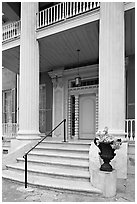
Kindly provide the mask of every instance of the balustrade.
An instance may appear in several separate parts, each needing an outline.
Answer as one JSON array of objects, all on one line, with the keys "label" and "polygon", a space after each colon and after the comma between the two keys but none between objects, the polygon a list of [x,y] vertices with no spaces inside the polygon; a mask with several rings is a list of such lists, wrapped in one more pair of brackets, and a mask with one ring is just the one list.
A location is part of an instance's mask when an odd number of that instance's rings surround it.
[{"label": "balustrade", "polygon": [[126,136],[125,136],[127,140],[134,141],[135,139],[135,119],[126,119],[125,124],[125,128]]},{"label": "balustrade", "polygon": [[[39,12],[38,14],[37,12],[37,29],[40,28],[56,23],[66,19],[95,9],[99,8],[100,3],[98,2],[62,2]],[[21,21],[16,21],[18,22],[13,22],[9,24],[5,25],[2,26],[2,38],[3,42],[14,38],[19,36],[21,31]]]},{"label": "balustrade", "polygon": [[8,137],[16,137],[17,136],[18,128],[19,130],[19,125],[16,123],[3,123],[2,126],[2,135]]},{"label": "balustrade", "polygon": [[20,34],[21,26],[21,22],[19,21],[15,22],[14,22],[10,24],[4,25],[2,27],[2,38],[3,42],[7,40],[12,39],[19,36]]},{"label": "balustrade", "polygon": [[70,18],[79,14],[85,13],[85,12],[93,10],[97,8],[99,8],[100,3],[98,2],[63,2],[59,4],[58,4],[44,10],[40,11],[37,15],[37,28],[41,28],[60,21],[65,19]]}]

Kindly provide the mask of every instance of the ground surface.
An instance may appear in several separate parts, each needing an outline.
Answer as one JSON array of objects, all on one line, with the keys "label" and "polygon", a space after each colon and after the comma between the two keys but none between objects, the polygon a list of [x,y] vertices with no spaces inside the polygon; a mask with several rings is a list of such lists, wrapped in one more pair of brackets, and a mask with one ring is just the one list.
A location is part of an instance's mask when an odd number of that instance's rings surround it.
[{"label": "ground surface", "polygon": [[24,191],[24,185],[6,180],[4,178],[2,181],[2,202],[111,202],[135,202],[135,178],[136,177],[132,176],[131,177],[127,179],[127,182],[122,180],[118,182],[117,191],[117,195],[113,198],[104,198],[103,196],[95,194],[91,195],[82,195],[74,193],[66,192],[62,192],[44,189],[32,187],[31,187],[27,189],[31,191]]}]

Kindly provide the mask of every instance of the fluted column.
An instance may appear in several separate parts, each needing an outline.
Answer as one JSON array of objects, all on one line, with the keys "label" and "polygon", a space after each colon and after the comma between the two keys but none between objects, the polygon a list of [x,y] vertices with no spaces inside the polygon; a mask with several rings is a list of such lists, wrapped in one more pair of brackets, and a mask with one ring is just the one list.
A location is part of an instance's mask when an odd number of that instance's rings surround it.
[{"label": "fluted column", "polygon": [[75,138],[77,138],[78,140],[79,134],[79,95],[75,95]]},{"label": "fluted column", "polygon": [[125,118],[125,84],[124,61],[124,2],[100,2],[100,28],[99,51],[99,129],[101,130],[106,126],[108,126],[110,134],[111,133],[120,135],[124,134],[124,130],[125,126],[124,122]]},{"label": "fluted column", "polygon": [[20,97],[19,118],[19,126],[18,139],[38,139],[39,137],[39,82],[39,47],[38,42],[36,39],[36,13],[38,10],[38,3],[34,2],[21,2],[21,34],[20,55]]}]

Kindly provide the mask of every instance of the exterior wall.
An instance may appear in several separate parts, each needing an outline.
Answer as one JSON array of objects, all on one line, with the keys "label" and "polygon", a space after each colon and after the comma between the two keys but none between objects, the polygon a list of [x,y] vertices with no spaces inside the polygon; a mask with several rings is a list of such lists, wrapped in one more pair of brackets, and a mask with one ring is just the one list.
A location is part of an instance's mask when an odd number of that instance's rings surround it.
[{"label": "exterior wall", "polygon": [[2,90],[4,90],[16,88],[16,74],[13,72],[5,68],[2,68]]},{"label": "exterior wall", "polygon": [[[53,96],[53,91],[51,78],[49,76],[47,72],[42,72],[44,73],[40,73],[40,85],[43,84],[45,84],[46,88],[45,89],[46,93],[46,97],[44,98],[45,108],[46,106],[45,119],[45,133],[47,133],[52,130],[52,112]],[[40,98],[39,100],[41,101],[42,99]]]},{"label": "exterior wall", "polygon": [[[67,70],[61,70],[50,72],[49,73],[50,77],[51,76],[53,83],[53,128],[57,125],[65,118],[67,119],[66,127],[67,129],[67,136],[68,140],[70,138],[69,121],[69,94],[69,89],[70,81],[75,80],[75,78],[77,75],[77,69],[71,69]],[[80,67],[79,69],[79,73],[82,79],[98,77],[98,65],[93,65],[85,67]],[[63,126],[61,129],[55,132],[53,136],[58,136],[58,137],[63,139]]]},{"label": "exterior wall", "polygon": [[16,90],[17,82],[16,84],[17,80],[16,82],[17,75],[13,72],[5,68],[2,68],[2,100],[2,123],[16,123],[17,115],[17,107],[16,109],[17,103],[17,94]]},{"label": "exterior wall", "polygon": [[127,111],[126,109],[127,113],[127,118],[130,119],[134,119],[135,117],[135,55],[130,55],[132,56],[128,56],[126,68],[127,85]]}]

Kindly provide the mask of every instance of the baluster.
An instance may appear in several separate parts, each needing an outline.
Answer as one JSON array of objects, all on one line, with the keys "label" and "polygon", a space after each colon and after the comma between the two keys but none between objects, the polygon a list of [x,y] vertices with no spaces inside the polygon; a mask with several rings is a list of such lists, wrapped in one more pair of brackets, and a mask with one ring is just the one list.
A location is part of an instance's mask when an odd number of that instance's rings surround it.
[{"label": "baluster", "polygon": [[42,26],[45,26],[45,22],[44,24],[45,20],[44,22],[45,16],[44,18],[45,12],[43,9],[42,14]]},{"label": "baluster", "polygon": [[129,134],[128,135],[130,141],[131,135],[131,122],[132,121],[128,120],[128,126],[129,124],[128,130],[129,128]]},{"label": "baluster", "polygon": [[50,9],[50,23],[52,23],[52,6]]},{"label": "baluster", "polygon": [[59,13],[58,9],[59,11],[59,7],[58,4],[55,8],[55,13],[56,19],[55,17],[56,21],[55,19],[56,23],[59,19]]},{"label": "baluster", "polygon": [[75,2],[72,2],[72,8],[73,6],[72,13],[73,11],[72,16],[76,15],[75,14],[76,10],[75,8],[77,8],[75,6]]},{"label": "baluster", "polygon": [[13,32],[13,37],[15,37],[15,23],[13,23],[13,27],[12,34]]},{"label": "baluster", "polygon": [[40,17],[41,15],[41,28],[43,23],[43,18],[42,20],[43,16],[42,15],[43,11],[39,12],[41,13]]},{"label": "baluster", "polygon": [[18,30],[20,35],[21,30],[21,21],[18,22],[19,28]]},{"label": "baluster", "polygon": [[131,120],[131,140],[133,140],[133,131],[132,133],[133,129],[132,127],[133,121],[133,120]]},{"label": "baluster", "polygon": [[52,18],[52,22],[53,24],[56,20],[56,17],[55,6],[53,6],[52,9],[53,14]]},{"label": "baluster", "polygon": [[97,2],[97,7],[101,6],[100,5],[100,2]]},{"label": "baluster", "polygon": [[40,10],[39,17],[39,27],[41,27],[41,12]]},{"label": "baluster", "polygon": [[47,9],[44,10],[45,12],[44,24],[46,27],[47,23]]},{"label": "baluster", "polygon": [[13,24],[11,24],[11,30],[10,28],[11,32],[11,39],[13,36]]},{"label": "baluster", "polygon": [[4,29],[4,41],[6,38],[6,26]]},{"label": "baluster", "polygon": [[19,35],[20,31],[19,29],[20,25],[20,22],[17,22],[16,25],[16,36]]},{"label": "baluster", "polygon": [[60,13],[59,20],[63,19],[62,18],[62,2],[60,5],[60,9],[58,10],[60,10],[59,15]]},{"label": "baluster", "polygon": [[69,2],[66,2],[66,18],[68,18],[68,12]]},{"label": "baluster", "polygon": [[9,39],[9,34],[10,36],[9,29],[9,24],[7,27],[7,39]]},{"label": "baluster", "polygon": [[3,42],[5,39],[5,28],[3,26]]},{"label": "baluster", "polygon": [[127,139],[129,139],[128,134],[129,134],[128,131],[129,131],[128,124],[128,119],[127,122]]},{"label": "baluster", "polygon": [[83,13],[85,10],[85,2],[83,2]]},{"label": "baluster", "polygon": [[49,25],[49,7],[47,10],[47,25]]},{"label": "baluster", "polygon": [[15,25],[15,38],[19,33],[19,22],[16,22]]},{"label": "baluster", "polygon": [[8,35],[7,26],[4,28],[6,28],[5,31],[5,39],[9,38],[8,37]]},{"label": "baluster", "polygon": [[9,39],[11,36],[11,25],[9,25]]},{"label": "baluster", "polygon": [[66,6],[65,8],[66,2],[63,2],[62,5],[63,5],[62,12],[62,19],[66,18],[65,17],[65,10]]}]

